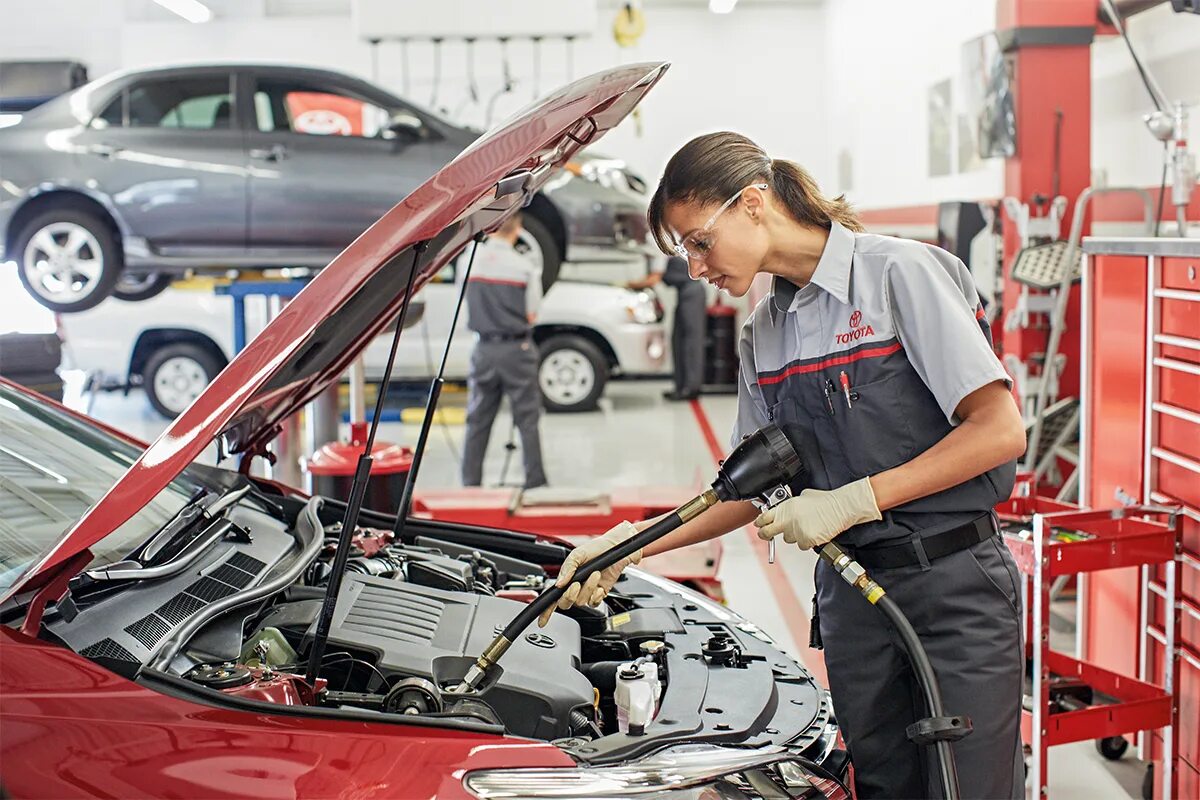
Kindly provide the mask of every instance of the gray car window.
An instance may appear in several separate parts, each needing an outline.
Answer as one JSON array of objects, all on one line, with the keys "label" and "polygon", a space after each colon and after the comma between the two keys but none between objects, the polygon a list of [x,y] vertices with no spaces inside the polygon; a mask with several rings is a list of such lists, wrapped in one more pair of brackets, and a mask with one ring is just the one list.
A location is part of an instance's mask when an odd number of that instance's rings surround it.
[{"label": "gray car window", "polygon": [[93,121],[93,126],[98,128],[119,127],[124,127],[124,110],[125,100],[127,96],[126,92],[122,92],[116,97],[109,104]]},{"label": "gray car window", "polygon": [[386,137],[391,112],[372,102],[336,88],[301,82],[260,79],[254,97],[257,128],[264,132],[283,131],[311,135],[371,138]]},{"label": "gray car window", "polygon": [[128,91],[128,127],[158,127],[207,130],[231,128],[234,104],[229,76],[212,76],[192,78],[167,78],[144,82]]}]

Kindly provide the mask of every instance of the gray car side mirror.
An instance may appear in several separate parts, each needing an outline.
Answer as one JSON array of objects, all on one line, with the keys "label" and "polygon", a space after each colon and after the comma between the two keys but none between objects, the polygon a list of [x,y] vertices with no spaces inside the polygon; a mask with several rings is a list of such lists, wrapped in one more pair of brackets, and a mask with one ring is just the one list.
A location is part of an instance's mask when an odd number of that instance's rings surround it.
[{"label": "gray car side mirror", "polygon": [[384,137],[409,141],[418,141],[426,138],[427,134],[425,126],[419,118],[409,112],[398,112],[390,116]]}]

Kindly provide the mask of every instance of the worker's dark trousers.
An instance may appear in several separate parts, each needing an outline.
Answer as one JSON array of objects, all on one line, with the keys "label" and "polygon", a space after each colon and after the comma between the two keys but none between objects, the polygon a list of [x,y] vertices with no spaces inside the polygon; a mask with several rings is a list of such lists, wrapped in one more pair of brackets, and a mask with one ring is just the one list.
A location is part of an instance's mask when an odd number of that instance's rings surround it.
[{"label": "worker's dark trousers", "polygon": [[530,488],[547,484],[543,467],[538,423],[541,410],[541,397],[537,379],[538,355],[535,345],[528,341],[510,341],[491,342],[479,341],[472,353],[468,378],[468,403],[462,471],[463,485],[476,486],[481,484],[483,462],[493,424],[503,396],[508,396],[515,424],[520,433],[525,473],[525,487]]},{"label": "worker's dark trousers", "polygon": [[[1024,657],[1020,624],[1020,581],[1016,566],[998,536],[933,561],[926,570],[919,566],[870,571],[909,619],[921,639],[939,679],[946,715],[966,714],[974,725],[973,733],[954,745],[962,798],[1024,798],[1023,761],[1019,728]],[[819,620],[835,713],[854,765],[857,798],[942,798],[932,748],[922,748],[906,740],[905,728],[928,713],[897,634],[877,609],[821,560],[817,570]]]},{"label": "worker's dark trousers", "polygon": [[704,375],[704,355],[707,323],[706,296],[700,283],[683,287],[678,292],[678,302],[675,313],[672,334],[672,355],[674,366],[674,386],[677,393],[687,395],[699,393],[702,388]]}]

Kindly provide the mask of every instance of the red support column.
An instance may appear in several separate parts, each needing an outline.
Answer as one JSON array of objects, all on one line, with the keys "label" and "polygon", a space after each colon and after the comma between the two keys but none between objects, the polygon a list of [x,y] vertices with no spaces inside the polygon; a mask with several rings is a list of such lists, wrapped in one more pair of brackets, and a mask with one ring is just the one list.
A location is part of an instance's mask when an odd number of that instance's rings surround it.
[{"label": "red support column", "polygon": [[[1097,0],[997,0],[997,34],[1010,59],[1016,112],[1016,154],[1006,162],[1005,193],[1026,204],[1036,194],[1051,197],[1054,188],[1055,154],[1055,129],[1058,111],[1063,112],[1058,159],[1058,193],[1067,197],[1069,204],[1061,235],[1067,236],[1076,196],[1090,184],[1091,72],[1091,43],[1097,24]],[[1067,358],[1059,396],[1078,396],[1079,318],[1078,290],[1076,286],[1067,314],[1068,328],[1059,349]],[[998,324],[995,334],[1003,352],[1017,355],[1023,361],[1046,347],[1046,331],[1030,329],[1004,332]],[[1021,287],[1007,279],[1021,242],[1015,225],[1005,218],[1004,239],[1004,310],[1015,309]]]}]

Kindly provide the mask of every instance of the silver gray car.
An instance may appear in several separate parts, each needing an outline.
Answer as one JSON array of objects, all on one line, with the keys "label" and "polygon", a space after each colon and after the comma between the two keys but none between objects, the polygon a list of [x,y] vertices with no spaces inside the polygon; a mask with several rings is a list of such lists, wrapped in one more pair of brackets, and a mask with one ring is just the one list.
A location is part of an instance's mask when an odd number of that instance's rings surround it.
[{"label": "silver gray car", "polygon": [[[183,273],[237,269],[320,269],[381,215],[475,140],[480,132],[455,125],[364,80],[331,70],[275,65],[213,64],[121,72],[99,79],[30,111],[18,124],[0,131],[0,256],[16,263],[23,285],[44,307],[63,312],[86,310],[112,294],[129,301],[152,297]],[[525,213],[526,247],[541,260],[547,287],[564,261],[622,260],[635,256],[645,244],[645,184],[617,161],[592,157],[570,164],[535,197]]]}]

